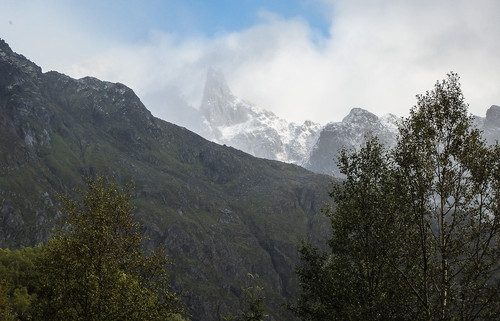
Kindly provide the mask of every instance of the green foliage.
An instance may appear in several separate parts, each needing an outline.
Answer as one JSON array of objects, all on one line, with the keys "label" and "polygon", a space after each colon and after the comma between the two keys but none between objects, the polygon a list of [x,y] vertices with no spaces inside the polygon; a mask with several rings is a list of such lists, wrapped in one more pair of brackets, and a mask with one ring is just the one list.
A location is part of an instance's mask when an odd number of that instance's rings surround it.
[{"label": "green foliage", "polygon": [[12,314],[12,310],[9,298],[10,287],[5,279],[0,279],[0,321],[7,321],[14,320],[14,316]]},{"label": "green foliage", "polygon": [[397,247],[399,226],[394,209],[395,201],[391,196],[393,183],[392,172],[386,161],[388,154],[376,138],[368,137],[365,146],[358,152],[347,153],[343,151],[339,159],[339,167],[346,177],[340,186],[335,186],[330,194],[337,205],[334,211],[328,205],[323,211],[330,219],[334,233],[328,244],[331,250],[332,256],[322,252],[308,244],[303,243],[299,250],[303,264],[296,269],[303,292],[296,305],[291,307],[294,312],[306,320],[398,320],[411,319],[411,312],[406,307],[412,304],[409,293],[398,279],[398,275],[388,263],[396,253],[392,250]]},{"label": "green foliage", "polygon": [[[301,256],[302,264],[296,268],[296,272],[299,278],[302,292],[295,306],[289,305],[290,309],[304,320],[322,320],[335,319],[338,311],[344,298],[347,300],[351,295],[350,288],[337,286],[336,282],[344,280],[347,269],[334,269],[331,264],[332,262],[327,254],[310,245],[303,242],[299,249]],[[334,271],[345,274],[335,274]]]},{"label": "green foliage", "polygon": [[26,320],[31,318],[31,308],[33,303],[37,297],[36,293],[39,288],[39,274],[35,267],[35,261],[37,256],[40,251],[40,247],[34,248],[25,248],[18,250],[0,249],[0,320],[4,320],[6,314],[10,316],[6,320]]},{"label": "green foliage", "polygon": [[[258,285],[256,284],[246,287],[242,287],[242,290],[244,297],[243,301],[246,306],[240,315],[236,316],[232,314],[221,317],[225,320],[246,321],[262,321],[266,318],[268,318],[268,314],[264,311],[264,305],[265,297],[260,293],[264,288]],[[256,283],[259,277],[260,276],[256,274],[247,273],[252,282]]]},{"label": "green foliage", "polygon": [[163,248],[158,248],[147,256],[142,248],[141,242],[145,239],[142,235],[139,223],[132,221],[131,195],[127,186],[122,192],[115,183],[106,183],[103,177],[88,181],[88,190],[84,191],[80,200],[75,201],[66,196],[62,196],[63,210],[66,215],[41,253],[39,263],[42,276],[42,285],[38,307],[38,317],[47,320],[163,320],[173,318],[184,310],[178,304],[179,299],[169,289],[166,267],[168,263]]},{"label": "green foliage", "polygon": [[479,131],[474,128],[461,92],[458,75],[451,73],[446,80],[437,83],[433,90],[417,97],[419,101],[399,128],[400,134],[397,145],[393,150],[385,151],[376,139],[370,138],[359,152],[348,153],[344,151],[339,159],[339,167],[346,177],[342,184],[334,188],[330,195],[337,204],[336,209],[327,208],[325,212],[331,219],[333,235],[329,242],[331,253],[323,253],[305,243],[300,249],[303,264],[296,269],[303,292],[292,310],[304,320],[387,320],[391,319],[452,320],[490,320],[500,316],[500,292],[497,272],[500,265],[500,164],[500,146],[486,146]]},{"label": "green foliage", "polygon": [[411,289],[427,319],[455,319],[470,320],[480,318],[490,318],[499,312],[497,303],[500,298],[500,293],[495,281],[499,265],[500,251],[497,241],[500,235],[499,188],[499,145],[487,146],[479,131],[472,126],[472,117],[467,114],[467,107],[460,89],[459,77],[452,73],[447,79],[436,84],[434,90],[418,97],[417,106],[411,110],[410,117],[404,121],[400,129],[400,138],[394,153],[394,158],[399,174],[400,188],[408,208],[400,215],[411,224],[401,243],[412,247],[401,247],[400,253],[405,259],[397,262],[398,271]]}]

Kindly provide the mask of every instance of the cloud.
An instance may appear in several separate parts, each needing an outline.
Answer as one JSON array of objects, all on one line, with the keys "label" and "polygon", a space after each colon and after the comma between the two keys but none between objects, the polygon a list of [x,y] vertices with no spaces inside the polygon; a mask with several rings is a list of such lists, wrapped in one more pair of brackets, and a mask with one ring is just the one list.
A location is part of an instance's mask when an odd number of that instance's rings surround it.
[{"label": "cloud", "polygon": [[[46,18],[55,21],[51,27],[42,27],[40,33],[55,34],[60,40],[51,39],[50,44],[64,54],[58,66],[56,52],[53,58],[44,58],[59,70],[76,77],[91,75],[102,79],[121,82],[133,88],[154,114],[166,118],[175,109],[183,109],[187,105],[198,107],[208,66],[216,66],[224,72],[230,86],[238,97],[249,100],[285,118],[298,122],[309,119],[323,123],[340,120],[353,107],[363,107],[380,115],[390,112],[404,116],[415,103],[415,95],[430,90],[436,81],[444,78],[449,71],[457,71],[462,78],[462,88],[473,113],[483,115],[490,104],[499,104],[500,62],[500,25],[495,13],[500,12],[500,2],[493,0],[459,0],[452,2],[422,0],[416,1],[351,1],[321,0],[327,16],[332,20],[328,35],[317,31],[303,18],[284,19],[277,13],[261,11],[259,22],[243,31],[218,33],[214,36],[180,36],[165,30],[151,30],[147,39],[131,42],[107,40],[104,36],[92,33],[71,22],[71,14],[61,21],[58,15],[62,12],[68,13],[64,7]],[[36,8],[31,8],[25,17],[36,21]],[[57,30],[57,26],[68,24],[68,28]],[[5,17],[15,24],[16,19]]]},{"label": "cloud", "polygon": [[493,73],[500,65],[496,40],[500,32],[493,16],[498,6],[494,1],[480,1],[472,3],[467,1],[446,2],[416,1],[346,1],[337,3],[335,20],[331,27],[331,35],[327,52],[330,71],[338,71],[342,83],[336,83],[338,102],[342,108],[349,104],[365,107],[378,113],[391,112],[401,115],[406,113],[415,102],[415,94],[422,93],[431,88],[435,81],[444,78],[449,71],[456,71],[462,76],[464,93],[471,106],[471,112],[482,114],[489,105],[499,101],[500,97],[494,90],[484,90],[492,83],[497,83],[500,78]]},{"label": "cloud", "polygon": [[63,2],[57,4],[53,1],[38,2],[6,0],[2,2],[0,13],[0,37],[6,40],[14,51],[19,52],[43,67],[44,71],[51,70],[59,70],[77,61],[81,61],[90,56],[98,54],[99,50],[104,50],[114,45],[109,39],[104,39],[97,34],[89,34],[87,29],[86,22],[79,19],[75,12],[70,5]]}]

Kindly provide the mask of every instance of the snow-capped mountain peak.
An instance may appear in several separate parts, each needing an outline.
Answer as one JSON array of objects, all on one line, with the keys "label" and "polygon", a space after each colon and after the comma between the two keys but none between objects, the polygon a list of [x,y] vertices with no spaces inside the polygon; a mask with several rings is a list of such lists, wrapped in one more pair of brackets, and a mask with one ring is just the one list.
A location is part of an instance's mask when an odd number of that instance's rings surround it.
[{"label": "snow-capped mountain peak", "polygon": [[308,120],[300,125],[288,121],[279,117],[273,113],[236,97],[232,93],[222,73],[213,68],[208,71],[202,104],[200,109],[202,116],[204,129],[202,133],[207,139],[234,147],[259,157],[298,164],[316,172],[332,174],[338,174],[335,158],[341,148],[355,148],[361,145],[367,134],[377,135],[385,143],[390,144],[394,143],[397,130],[397,117],[390,114],[380,118],[368,111],[361,108],[353,108],[347,116],[340,122],[333,122],[323,126]]},{"label": "snow-capped mountain peak", "polygon": [[[201,128],[197,131],[204,137],[215,142],[231,146],[258,157],[282,161],[297,164],[315,172],[336,175],[340,174],[336,162],[339,152],[342,148],[351,149],[358,149],[364,142],[368,135],[377,136],[381,142],[388,146],[395,144],[401,118],[393,114],[387,114],[381,117],[361,108],[353,108],[347,116],[340,122],[331,122],[324,126],[310,121],[306,121],[300,125],[288,121],[265,109],[243,100],[233,95],[222,72],[212,68],[208,70],[202,103],[196,118]],[[483,136],[491,143],[497,140],[500,135],[500,106],[492,105],[488,111],[486,117],[475,117],[475,123],[477,127],[483,130]]]},{"label": "snow-capped mountain peak", "polygon": [[248,111],[244,103],[243,103],[232,94],[227,84],[223,74],[215,69],[212,68],[208,70],[204,93],[200,110],[208,125],[212,127],[223,125],[232,125],[244,122],[249,119]]},{"label": "snow-capped mountain peak", "polygon": [[321,126],[310,121],[306,121],[301,126],[280,118],[273,113],[236,97],[231,93],[222,73],[212,68],[208,71],[202,104],[200,110],[202,114],[204,126],[202,133],[206,138],[221,144],[226,144],[242,150],[255,156],[265,158],[300,164],[306,158],[317,138],[317,134]]},{"label": "snow-capped mountain peak", "polygon": [[374,114],[364,109],[360,108],[352,108],[350,112],[347,116],[343,118],[342,123],[358,124],[361,125],[373,123],[378,121],[378,117]]}]

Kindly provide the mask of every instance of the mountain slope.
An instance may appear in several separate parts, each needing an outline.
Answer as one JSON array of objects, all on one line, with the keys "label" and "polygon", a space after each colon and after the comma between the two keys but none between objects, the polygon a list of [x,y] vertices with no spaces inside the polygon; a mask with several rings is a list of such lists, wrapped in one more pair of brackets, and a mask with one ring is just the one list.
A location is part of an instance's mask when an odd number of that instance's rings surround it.
[{"label": "mountain slope", "polygon": [[294,297],[297,285],[292,272],[297,259],[296,246],[302,237],[316,242],[325,238],[328,232],[327,224],[319,209],[326,200],[331,178],[313,174],[297,166],[256,158],[235,149],[214,144],[185,129],[153,117],[131,90],[123,85],[87,78],[76,80],[56,72],[42,73],[40,68],[22,56],[13,52],[4,41],[0,41],[0,246],[34,245],[47,239],[54,220],[58,215],[56,194],[60,192],[72,193],[73,187],[82,187],[82,175],[107,174],[123,184],[133,179],[136,187],[134,203],[137,207],[137,218],[144,222],[146,232],[151,238],[150,245],[165,244],[173,262],[172,279],[176,289],[186,291],[186,299],[195,320],[218,320],[220,314],[238,310],[242,296],[240,288],[248,272],[260,274],[266,293],[268,307],[276,319],[288,319],[289,315],[280,306],[284,299]]}]

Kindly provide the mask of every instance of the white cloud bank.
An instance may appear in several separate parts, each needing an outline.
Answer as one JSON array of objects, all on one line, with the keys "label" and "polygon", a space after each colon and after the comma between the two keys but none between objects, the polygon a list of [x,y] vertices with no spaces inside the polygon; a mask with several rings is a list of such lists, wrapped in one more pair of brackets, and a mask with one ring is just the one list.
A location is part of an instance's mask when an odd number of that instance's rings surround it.
[{"label": "white cloud bank", "polygon": [[[462,88],[472,113],[482,115],[491,104],[500,104],[500,25],[499,20],[500,2],[495,0],[415,1],[325,1],[325,10],[331,10],[331,25],[329,35],[325,36],[310,28],[307,22],[299,18],[286,20],[270,13],[262,12],[262,20],[251,28],[238,32],[222,34],[212,38],[180,38],[165,31],[151,31],[148,39],[133,43],[110,41],[71,22],[69,18],[52,27],[41,27],[52,39],[56,50],[48,50],[46,56],[21,51],[22,45],[12,47],[44,67],[45,62],[49,67],[76,77],[91,75],[104,80],[117,81],[132,87],[154,114],[169,119],[162,111],[166,104],[179,104],[179,96],[192,106],[199,107],[207,66],[216,66],[224,72],[235,94],[273,112],[282,117],[298,122],[308,119],[323,123],[340,120],[353,107],[363,107],[379,115],[391,112],[404,117],[415,103],[415,95],[432,88],[436,81],[445,78],[449,71],[456,71],[462,77]],[[24,35],[20,32],[4,37],[19,37],[20,44]],[[61,24],[68,24],[69,28],[56,28]]]}]

